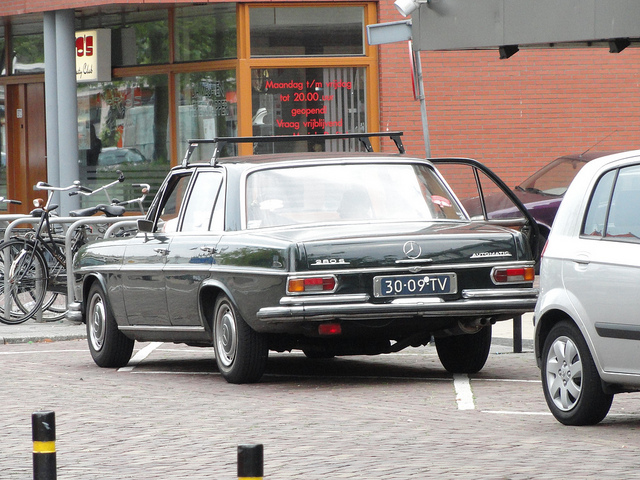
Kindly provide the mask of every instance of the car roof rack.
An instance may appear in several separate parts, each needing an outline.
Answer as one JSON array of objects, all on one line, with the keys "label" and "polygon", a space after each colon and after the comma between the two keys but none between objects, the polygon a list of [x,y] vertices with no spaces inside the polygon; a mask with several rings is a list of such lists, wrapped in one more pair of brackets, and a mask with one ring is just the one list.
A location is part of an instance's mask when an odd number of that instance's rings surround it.
[{"label": "car roof rack", "polygon": [[188,140],[189,146],[182,162],[183,167],[188,166],[191,157],[195,149],[201,144],[214,144],[214,151],[210,161],[211,166],[215,166],[221,152],[227,144],[248,143],[268,143],[316,140],[349,139],[354,138],[359,140],[364,146],[368,152],[374,152],[370,140],[371,137],[388,137],[393,140],[400,154],[406,153],[401,138],[404,132],[396,131],[393,132],[350,133],[334,134],[319,134],[263,136],[233,137],[215,137],[211,139],[192,139]]}]

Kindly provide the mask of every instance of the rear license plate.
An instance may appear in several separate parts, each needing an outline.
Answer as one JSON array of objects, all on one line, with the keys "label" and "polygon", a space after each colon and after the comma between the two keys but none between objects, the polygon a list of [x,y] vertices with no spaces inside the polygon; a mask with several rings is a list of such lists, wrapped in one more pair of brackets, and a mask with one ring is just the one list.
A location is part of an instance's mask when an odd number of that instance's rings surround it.
[{"label": "rear license plate", "polygon": [[375,297],[419,296],[430,295],[451,294],[457,292],[457,279],[455,273],[449,273],[445,274],[435,274],[384,276],[380,276],[374,277],[374,282],[373,289]]}]

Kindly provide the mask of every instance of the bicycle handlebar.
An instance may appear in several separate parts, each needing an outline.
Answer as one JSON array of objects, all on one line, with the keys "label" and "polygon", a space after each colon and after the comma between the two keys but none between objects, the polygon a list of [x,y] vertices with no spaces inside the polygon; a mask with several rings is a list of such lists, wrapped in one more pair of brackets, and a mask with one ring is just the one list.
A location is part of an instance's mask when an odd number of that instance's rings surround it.
[{"label": "bicycle handlebar", "polygon": [[[34,186],[34,190],[44,190],[49,191],[49,201],[51,200],[51,196],[54,191],[65,191],[74,190],[68,193],[72,196],[79,194],[89,196],[104,190],[109,202],[113,205],[126,206],[135,203],[139,205],[142,212],[144,212],[143,206],[143,202],[150,191],[150,185],[145,183],[135,183],[131,185],[136,188],[141,188],[142,196],[125,201],[118,201],[111,198],[106,190],[116,184],[124,182],[125,177],[122,171],[117,170],[118,178],[115,180],[94,190],[81,185],[79,180],[74,181],[73,184],[66,187],[54,187],[45,182],[39,182]],[[0,197],[0,201],[5,201],[8,203],[21,203],[17,201],[3,200],[3,197]]]},{"label": "bicycle handlebar", "polygon": [[66,191],[74,189],[82,188],[78,179],[72,185],[65,187],[54,187],[45,182],[40,181],[34,186],[34,190],[59,191]]}]

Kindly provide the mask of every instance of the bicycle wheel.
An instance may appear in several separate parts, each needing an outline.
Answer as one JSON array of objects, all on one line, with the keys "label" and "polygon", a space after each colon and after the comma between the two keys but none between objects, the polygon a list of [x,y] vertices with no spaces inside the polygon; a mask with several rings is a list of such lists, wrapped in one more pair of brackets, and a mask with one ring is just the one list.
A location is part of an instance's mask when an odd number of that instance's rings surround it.
[{"label": "bicycle wheel", "polygon": [[[48,249],[42,247],[41,252],[46,263],[48,275],[47,290],[42,307],[42,320],[46,322],[50,322],[59,320],[65,317],[67,310],[67,300],[66,296],[67,288],[67,278],[66,265],[59,262]],[[65,245],[63,239],[54,238],[53,244],[48,240],[47,245],[56,251],[58,256],[64,259]]]},{"label": "bicycle wheel", "polygon": [[21,239],[13,239],[6,242],[0,243],[0,322],[8,324],[17,324],[22,323],[34,316],[42,305],[47,289],[47,266],[42,255],[32,241]]}]

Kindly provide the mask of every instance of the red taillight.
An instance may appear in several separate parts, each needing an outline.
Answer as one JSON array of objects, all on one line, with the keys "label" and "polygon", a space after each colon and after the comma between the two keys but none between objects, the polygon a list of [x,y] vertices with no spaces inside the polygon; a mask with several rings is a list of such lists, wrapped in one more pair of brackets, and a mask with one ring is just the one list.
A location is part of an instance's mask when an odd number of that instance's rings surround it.
[{"label": "red taillight", "polygon": [[287,289],[288,293],[310,293],[333,292],[336,286],[336,278],[333,276],[323,276],[319,277],[295,278],[289,278]]},{"label": "red taillight", "polygon": [[495,268],[492,273],[492,277],[495,283],[508,283],[529,282],[533,282],[535,278],[535,271],[534,267],[514,267],[512,268]]},{"label": "red taillight", "polygon": [[318,326],[318,333],[321,335],[338,335],[342,333],[341,330],[341,325],[337,323],[329,323],[325,324],[322,324]]}]

